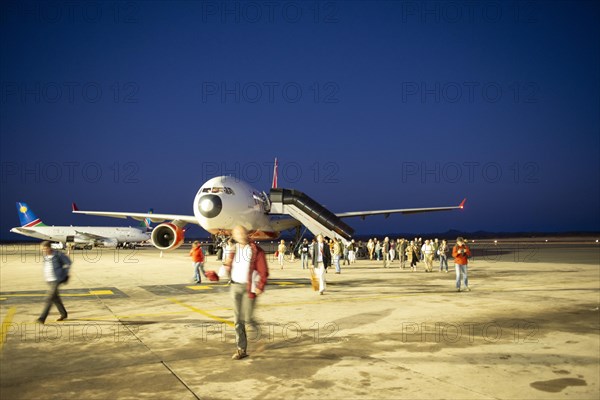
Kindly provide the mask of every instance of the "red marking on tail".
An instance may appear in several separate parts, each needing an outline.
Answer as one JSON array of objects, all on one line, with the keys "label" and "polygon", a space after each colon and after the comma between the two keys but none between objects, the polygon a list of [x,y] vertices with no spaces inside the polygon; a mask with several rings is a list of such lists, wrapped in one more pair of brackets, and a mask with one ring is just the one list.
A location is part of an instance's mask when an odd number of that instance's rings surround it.
[{"label": "red marking on tail", "polygon": [[272,188],[277,188],[278,186],[278,162],[276,157],[275,160],[273,174]]}]

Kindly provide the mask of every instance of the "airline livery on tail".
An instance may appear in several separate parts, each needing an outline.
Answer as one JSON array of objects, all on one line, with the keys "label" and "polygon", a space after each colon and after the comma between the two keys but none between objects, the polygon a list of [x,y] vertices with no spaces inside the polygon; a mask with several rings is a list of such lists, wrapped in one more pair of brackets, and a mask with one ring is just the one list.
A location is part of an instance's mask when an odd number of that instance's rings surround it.
[{"label": "airline livery on tail", "polygon": [[272,189],[269,194],[260,191],[235,177],[221,176],[210,179],[199,188],[192,205],[194,215],[184,215],[128,212],[80,211],[74,206],[73,213],[120,218],[130,218],[162,223],[153,229],[151,239],[154,246],[161,250],[174,250],[184,242],[184,227],[188,224],[197,224],[211,234],[229,236],[232,228],[241,224],[248,229],[252,238],[256,240],[276,239],[280,232],[303,225],[314,234],[320,233],[330,237],[337,237],[345,242],[351,239],[354,231],[341,219],[351,217],[363,217],[382,214],[386,216],[395,213],[407,214],[462,209],[466,199],[456,206],[425,208],[395,209],[333,213],[303,193],[295,190],[277,188],[277,159],[275,159]]},{"label": "airline livery on tail", "polygon": [[11,232],[44,240],[59,242],[65,244],[71,243],[75,245],[90,246],[115,247],[122,243],[142,242],[150,239],[150,234],[146,228],[124,227],[114,227],[48,226],[43,224],[42,220],[36,216],[26,203],[17,201],[16,205],[21,225],[21,227],[11,228]]}]

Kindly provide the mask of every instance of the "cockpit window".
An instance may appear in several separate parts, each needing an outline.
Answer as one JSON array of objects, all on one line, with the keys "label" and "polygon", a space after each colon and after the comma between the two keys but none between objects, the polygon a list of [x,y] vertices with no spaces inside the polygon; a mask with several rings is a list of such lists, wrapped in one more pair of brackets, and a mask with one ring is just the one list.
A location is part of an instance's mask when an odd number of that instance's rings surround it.
[{"label": "cockpit window", "polygon": [[201,193],[214,193],[212,194],[224,193],[230,195],[235,195],[234,190],[228,187],[213,187],[211,188],[204,188]]}]

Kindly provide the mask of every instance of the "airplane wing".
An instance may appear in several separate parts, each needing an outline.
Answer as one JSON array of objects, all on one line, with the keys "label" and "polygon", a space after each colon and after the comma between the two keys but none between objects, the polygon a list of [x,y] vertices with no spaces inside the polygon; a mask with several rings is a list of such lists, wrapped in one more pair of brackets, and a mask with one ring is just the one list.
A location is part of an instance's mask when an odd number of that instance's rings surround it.
[{"label": "airplane wing", "polygon": [[126,212],[117,212],[95,211],[82,211],[78,209],[75,203],[73,203],[73,208],[72,213],[101,216],[116,218],[130,218],[141,221],[148,219],[155,223],[159,223],[169,219],[173,224],[179,227],[182,227],[188,224],[194,224],[199,225],[197,219],[193,216],[169,214],[144,213]]},{"label": "airplane wing", "polygon": [[439,207],[425,208],[396,209],[382,210],[364,211],[350,212],[340,213],[336,213],[336,216],[340,218],[358,217],[365,218],[372,215],[379,215],[384,214],[386,218],[391,214],[397,213],[406,214],[422,213],[427,212],[445,211],[457,209],[463,209],[466,201],[466,197],[458,206]]},{"label": "airplane wing", "polygon": [[83,239],[88,240],[104,240],[109,239],[111,238],[107,237],[90,233],[86,232],[78,231],[76,229],[75,233]]}]

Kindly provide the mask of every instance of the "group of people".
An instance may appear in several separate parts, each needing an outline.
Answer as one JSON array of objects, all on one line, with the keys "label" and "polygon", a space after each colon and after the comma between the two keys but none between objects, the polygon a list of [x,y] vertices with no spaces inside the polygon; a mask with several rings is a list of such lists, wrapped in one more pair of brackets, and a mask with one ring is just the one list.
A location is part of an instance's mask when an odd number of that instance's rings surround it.
[{"label": "group of people", "polygon": [[374,259],[383,261],[384,268],[388,268],[395,259],[399,260],[400,268],[404,269],[408,263],[410,271],[416,271],[418,262],[425,261],[425,272],[432,272],[434,262],[439,260],[439,272],[445,271],[448,272],[448,257],[450,250],[448,243],[445,239],[440,242],[439,239],[427,240],[423,241],[422,237],[411,240],[400,238],[394,241],[387,237],[382,241],[376,238],[367,240],[367,248],[370,260]]},{"label": "group of people", "polygon": [[[230,291],[233,303],[236,338],[236,351],[232,357],[235,361],[247,357],[247,344],[246,325],[256,326],[253,316],[256,299],[264,290],[270,272],[264,250],[255,242],[250,239],[247,229],[242,226],[236,226],[232,231],[232,235],[223,254],[223,265],[230,279]],[[426,271],[431,272],[434,259],[440,259],[440,271],[448,269],[447,259],[449,252],[447,241],[427,240],[423,243],[419,238],[409,242],[404,239],[393,241],[386,237],[381,243],[376,239],[370,239],[367,244],[370,259],[382,259],[387,269],[398,254],[402,268],[405,262],[410,262],[411,268],[415,272],[418,260],[424,260],[426,264]],[[309,268],[318,280],[318,291],[322,296],[326,289],[325,271],[333,264],[337,274],[341,272],[340,262],[343,258],[349,263],[355,262],[357,246],[353,240],[345,244],[336,238],[327,241],[320,233],[310,244],[305,238],[298,247],[303,269]],[[72,262],[65,254],[53,250],[49,242],[43,242],[41,246],[44,262],[44,274],[49,287],[47,298],[42,312],[37,322],[44,324],[53,303],[60,313],[59,321],[66,319],[68,315],[59,294],[59,287],[68,281]],[[461,283],[464,282],[464,290],[469,291],[467,273],[468,258],[472,255],[464,239],[459,237],[451,251],[455,262],[457,291],[461,291]],[[201,277],[206,275],[204,269],[204,256],[200,243],[195,240],[189,254],[192,258],[195,282],[200,283]],[[285,254],[285,242],[281,241],[278,248],[278,258]],[[279,262],[283,269],[283,261]]]},{"label": "group of people", "polygon": [[377,260],[383,260],[383,267],[387,268],[391,266],[391,262],[397,257],[400,263],[400,268],[404,269],[408,263],[412,272],[417,271],[417,264],[421,261],[425,261],[425,272],[433,272],[433,263],[439,261],[439,272],[448,272],[448,258],[450,254],[454,259],[456,275],[456,287],[457,291],[461,292],[461,282],[464,282],[464,290],[469,291],[467,272],[468,258],[471,257],[471,252],[465,239],[461,237],[456,238],[456,243],[451,250],[446,239],[440,241],[436,238],[432,240],[419,238],[415,238],[410,241],[401,237],[395,241],[389,239],[388,236],[382,242],[377,239],[369,239],[367,246],[370,260],[373,260],[374,256]]},{"label": "group of people", "polygon": [[[310,242],[305,238],[300,242],[298,246],[294,246],[292,241],[288,247],[283,239],[277,246],[276,257],[282,270],[286,260],[286,254],[290,253],[289,261],[294,262],[296,253],[298,254],[301,261],[302,270],[309,268],[309,257],[314,246],[318,239],[316,236]],[[348,244],[344,244],[338,237],[324,241],[329,247],[332,257],[332,261],[337,273],[341,273],[341,263],[348,265],[355,263],[359,246],[354,240],[350,240]]]}]

